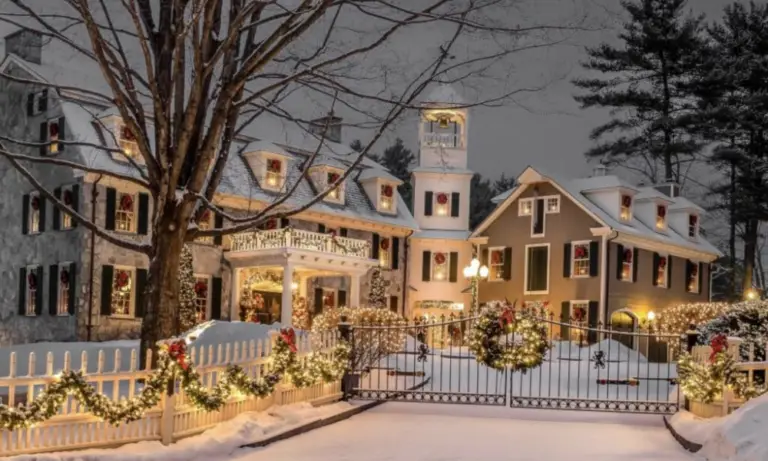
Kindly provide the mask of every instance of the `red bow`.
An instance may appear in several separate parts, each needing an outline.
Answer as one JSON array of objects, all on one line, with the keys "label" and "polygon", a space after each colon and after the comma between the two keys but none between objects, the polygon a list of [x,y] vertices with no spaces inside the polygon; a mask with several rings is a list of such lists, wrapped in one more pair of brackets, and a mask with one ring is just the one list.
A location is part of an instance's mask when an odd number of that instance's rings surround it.
[{"label": "red bow", "polygon": [[170,345],[168,351],[170,357],[184,370],[188,369],[189,365],[186,361],[186,342],[183,340],[178,340]]},{"label": "red bow", "polygon": [[286,329],[280,329],[280,335],[281,339],[286,343],[291,351],[292,352],[296,353],[297,349],[295,344],[296,336],[295,331],[291,327]]},{"label": "red bow", "polygon": [[515,320],[515,312],[513,308],[507,307],[502,311],[501,317],[500,315],[499,320],[499,325],[503,328],[508,325],[512,324]]},{"label": "red bow", "polygon": [[713,363],[717,354],[724,351],[728,347],[727,337],[721,334],[716,336],[712,339],[711,344],[712,351],[709,360]]}]

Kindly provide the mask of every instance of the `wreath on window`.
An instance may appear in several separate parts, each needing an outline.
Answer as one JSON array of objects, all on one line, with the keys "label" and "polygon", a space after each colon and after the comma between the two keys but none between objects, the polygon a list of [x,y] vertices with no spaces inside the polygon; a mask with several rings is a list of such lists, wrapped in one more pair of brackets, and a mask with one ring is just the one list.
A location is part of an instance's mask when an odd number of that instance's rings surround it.
[{"label": "wreath on window", "polygon": [[434,259],[435,263],[439,265],[441,265],[445,263],[446,259],[446,257],[444,253],[436,253]]},{"label": "wreath on window", "polygon": [[29,273],[27,279],[28,288],[33,290],[37,288],[37,278],[36,274],[32,273]]},{"label": "wreath on window", "polygon": [[281,161],[277,159],[271,159],[268,163],[268,168],[270,172],[280,172],[281,170]]},{"label": "wreath on window", "polygon": [[622,197],[622,205],[625,207],[630,207],[631,205],[632,200],[630,196],[626,195],[625,195],[623,196]]},{"label": "wreath on window", "polygon": [[390,243],[389,239],[385,239],[382,239],[380,243],[380,248],[385,251],[389,249],[390,245]]},{"label": "wreath on window", "polygon": [[126,287],[130,281],[130,277],[127,271],[118,271],[115,281],[115,284],[118,289],[122,289]]},{"label": "wreath on window", "polygon": [[267,221],[265,225],[266,229],[271,230],[276,229],[277,225],[277,223],[276,219],[272,218]]},{"label": "wreath on window", "polygon": [[658,265],[659,263],[659,268],[665,268],[667,264],[667,258],[665,257],[660,257],[659,260]]},{"label": "wreath on window", "polygon": [[587,248],[581,245],[576,247],[575,252],[575,257],[581,259],[587,257]]},{"label": "wreath on window", "polygon": [[60,274],[60,283],[64,286],[68,286],[69,284],[69,272],[66,270],[62,270]]},{"label": "wreath on window", "polygon": [[328,173],[328,184],[336,182],[339,178],[340,177],[338,173],[337,173],[331,172],[333,173]]},{"label": "wreath on window", "polygon": [[469,348],[479,363],[498,370],[509,368],[513,371],[525,372],[542,364],[546,354],[551,346],[547,339],[547,325],[541,320],[547,316],[541,303],[515,311],[515,303],[491,301],[484,309],[468,334]]},{"label": "wreath on window", "polygon": [[50,138],[53,139],[57,139],[59,135],[59,128],[58,123],[52,123],[50,124],[49,125],[49,130]]},{"label": "wreath on window", "polygon": [[207,296],[207,283],[203,281],[197,281],[194,287],[195,292],[198,297],[201,298],[206,298]]},{"label": "wreath on window", "polygon": [[73,204],[73,194],[71,190],[65,190],[63,194],[63,200],[65,204],[69,206]]},{"label": "wreath on window", "polygon": [[662,218],[664,218],[666,215],[666,207],[662,206],[658,206],[657,209],[657,215]]},{"label": "wreath on window", "polygon": [[39,210],[40,205],[40,201],[39,197],[35,196],[31,198],[31,206],[33,210]]},{"label": "wreath on window", "polygon": [[123,140],[130,142],[134,142],[136,139],[134,134],[130,127],[124,125],[122,128],[121,132],[121,136]]},{"label": "wreath on window", "polygon": [[133,209],[133,198],[131,195],[127,194],[122,194],[120,200],[120,209],[123,211],[132,211]]},{"label": "wreath on window", "polygon": [[491,258],[492,264],[500,264],[502,261],[502,253],[499,251],[493,251],[492,254]]},{"label": "wreath on window", "polygon": [[209,209],[205,209],[207,210],[204,210],[201,216],[201,221],[203,222],[207,222],[211,219],[210,218],[211,213]]},{"label": "wreath on window", "polygon": [[585,320],[587,315],[586,310],[582,307],[575,307],[573,310],[573,319],[576,321],[581,322]]},{"label": "wreath on window", "polygon": [[437,200],[438,204],[443,205],[447,204],[448,200],[448,198],[447,194],[443,193],[439,193],[437,196]]},{"label": "wreath on window", "polygon": [[631,264],[633,256],[633,251],[630,249],[626,249],[624,252],[624,261]]},{"label": "wreath on window", "polygon": [[393,189],[391,185],[384,185],[382,188],[382,194],[384,197],[391,198],[393,195]]}]

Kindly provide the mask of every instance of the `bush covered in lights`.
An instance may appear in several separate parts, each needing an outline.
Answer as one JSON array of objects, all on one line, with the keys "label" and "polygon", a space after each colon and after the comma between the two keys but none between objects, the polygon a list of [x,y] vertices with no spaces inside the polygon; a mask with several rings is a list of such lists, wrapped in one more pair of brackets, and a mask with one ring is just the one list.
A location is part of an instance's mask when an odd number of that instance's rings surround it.
[{"label": "bush covered in lights", "polygon": [[[719,302],[701,302],[699,303],[688,303],[671,306],[659,313],[653,326],[659,335],[674,335],[678,337],[682,335],[689,329],[691,325],[699,326],[709,322],[725,313],[730,308],[730,304]],[[674,352],[680,351],[681,341],[669,341],[669,348]]]},{"label": "bush covered in lights", "polygon": [[754,344],[755,354],[755,360],[765,360],[765,347],[768,340],[768,300],[755,300],[753,301],[746,301],[734,304],[719,316],[702,325],[698,329],[701,334],[700,339],[700,344],[707,344],[717,335],[723,335],[740,338],[744,340],[741,346],[741,356],[742,360],[748,360],[748,353],[750,346]]},{"label": "bush covered in lights", "polygon": [[404,319],[392,311],[367,307],[351,308],[341,307],[328,309],[313,319],[312,326],[312,339],[316,347],[321,346],[322,334],[331,331],[338,331],[338,326],[342,317],[346,317],[348,323],[354,326],[371,328],[353,328],[351,366],[352,370],[361,370],[373,365],[386,356],[404,349],[406,336],[406,323]]}]

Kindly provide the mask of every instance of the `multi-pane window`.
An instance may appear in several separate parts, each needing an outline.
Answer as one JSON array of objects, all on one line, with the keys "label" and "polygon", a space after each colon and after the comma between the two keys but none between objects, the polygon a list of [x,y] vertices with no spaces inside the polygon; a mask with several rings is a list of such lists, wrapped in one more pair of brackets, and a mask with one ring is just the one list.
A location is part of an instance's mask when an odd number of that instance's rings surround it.
[{"label": "multi-pane window", "polygon": [[698,236],[699,228],[699,220],[697,215],[691,214],[689,217],[688,234],[690,238],[694,238]]},{"label": "multi-pane window", "polygon": [[699,293],[700,288],[699,283],[699,264],[691,261],[687,261],[688,270],[687,291],[691,293]]},{"label": "multi-pane window", "polygon": [[275,158],[268,158],[266,161],[266,171],[265,182],[268,187],[274,189],[279,189],[282,185],[282,173],[283,169],[282,160]]},{"label": "multi-pane window", "polygon": [[[214,227],[213,214],[210,210],[206,209],[200,219],[198,225],[198,230],[209,230]],[[213,244],[215,239],[211,236],[203,236],[196,239],[198,242],[205,243]]]},{"label": "multi-pane window", "polygon": [[533,199],[519,199],[519,208],[518,212],[519,216],[531,216],[533,208]]},{"label": "multi-pane window", "polygon": [[207,320],[208,307],[209,303],[209,279],[206,277],[197,276],[195,279],[194,292],[195,290],[195,302],[198,323]]},{"label": "multi-pane window", "polygon": [[136,221],[136,203],[132,194],[124,193],[116,195],[117,199],[115,217],[115,229],[119,231],[128,232],[134,232]]},{"label": "multi-pane window", "polygon": [[620,205],[620,212],[619,216],[622,221],[631,221],[632,217],[632,197],[629,195],[622,195]]},{"label": "multi-pane window", "polygon": [[60,152],[60,147],[59,142],[61,138],[61,128],[59,124],[59,119],[55,120],[50,120],[48,123],[48,142],[50,143],[48,147],[48,152],[51,154],[56,154]]},{"label": "multi-pane window", "polygon": [[666,221],[667,207],[664,205],[657,205],[656,220],[655,226],[657,230],[662,230],[666,229],[666,225],[667,225]]},{"label": "multi-pane window", "polygon": [[588,320],[589,305],[588,301],[572,301],[570,304],[570,320],[573,327],[570,330],[570,340],[579,344],[584,344],[587,340],[587,331],[584,329],[587,327],[589,319]]},{"label": "multi-pane window", "polygon": [[489,254],[489,280],[495,281],[496,280],[504,280],[504,247],[499,247],[490,249]]},{"label": "multi-pane window", "polygon": [[134,159],[138,159],[140,154],[136,137],[132,130],[126,124],[120,124],[117,139],[119,147],[126,156]]},{"label": "multi-pane window", "polygon": [[28,267],[27,272],[25,306],[25,314],[28,316],[36,316],[37,296],[42,296],[42,292],[41,288],[42,280],[38,280],[38,267]]},{"label": "multi-pane window", "polygon": [[657,274],[656,285],[660,287],[666,288],[668,284],[668,256],[659,256],[657,260]]},{"label": "multi-pane window", "polygon": [[[66,188],[62,190],[62,200],[66,206],[73,207],[75,203],[74,191],[70,188]],[[68,213],[62,212],[60,216],[61,222],[61,229],[71,229],[73,226],[73,221],[72,216]]]},{"label": "multi-pane window", "polygon": [[448,279],[449,254],[441,252],[433,252],[432,271],[432,280],[440,281],[444,281]]},{"label": "multi-pane window", "polygon": [[379,260],[381,268],[392,268],[392,243],[390,238],[381,238],[379,242]]},{"label": "multi-pane window", "polygon": [[134,273],[132,269],[122,268],[115,268],[113,279],[113,285],[111,305],[111,313],[115,316],[130,316],[132,313],[132,309],[134,294]]},{"label": "multi-pane window", "polygon": [[560,196],[555,196],[553,197],[548,197],[546,200],[546,211],[548,214],[559,213],[560,209]]},{"label": "multi-pane window", "polygon": [[448,216],[450,209],[450,200],[451,194],[444,192],[439,192],[434,195],[435,204],[434,202],[435,211],[438,216]]},{"label": "multi-pane window", "polygon": [[[340,185],[331,190],[326,197],[335,201],[340,201],[342,197],[342,186]],[[337,172],[331,171],[327,173],[327,186],[329,187],[336,182],[340,178],[340,174]]]},{"label": "multi-pane window", "polygon": [[43,219],[42,208],[42,198],[37,194],[30,194],[29,198],[30,204],[29,202],[28,229],[30,234],[37,233],[41,231],[41,220]]},{"label": "multi-pane window", "polygon": [[577,242],[573,244],[572,261],[572,276],[578,277],[585,276],[589,276],[590,272],[590,242]]},{"label": "multi-pane window", "polygon": [[549,274],[549,245],[529,245],[526,249],[526,263],[525,290],[526,294],[544,294],[548,293]]},{"label": "multi-pane window", "polygon": [[387,184],[382,184],[380,192],[380,201],[379,205],[381,210],[386,211],[392,211],[394,208],[394,186]]},{"label": "multi-pane window", "polygon": [[57,314],[62,316],[69,315],[69,310],[70,296],[75,295],[71,291],[71,281],[70,266],[69,264],[59,265],[59,270],[58,293],[56,310]]},{"label": "multi-pane window", "polygon": [[632,248],[625,248],[623,249],[623,253],[621,257],[621,281],[633,281],[633,264],[634,252]]}]

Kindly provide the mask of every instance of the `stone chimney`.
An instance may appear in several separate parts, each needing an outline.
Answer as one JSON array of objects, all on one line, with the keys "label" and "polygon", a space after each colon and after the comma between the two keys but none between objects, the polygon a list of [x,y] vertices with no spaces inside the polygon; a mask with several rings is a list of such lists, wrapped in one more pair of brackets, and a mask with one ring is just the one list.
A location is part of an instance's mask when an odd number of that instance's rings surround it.
[{"label": "stone chimney", "polygon": [[42,36],[40,32],[29,29],[21,29],[5,37],[5,50],[6,56],[13,54],[31,63],[37,64],[41,64],[42,46]]},{"label": "stone chimney", "polygon": [[342,143],[342,135],[341,128],[342,118],[336,116],[331,112],[326,116],[311,121],[309,125],[310,132],[320,138],[321,137],[328,141],[338,143]]}]

